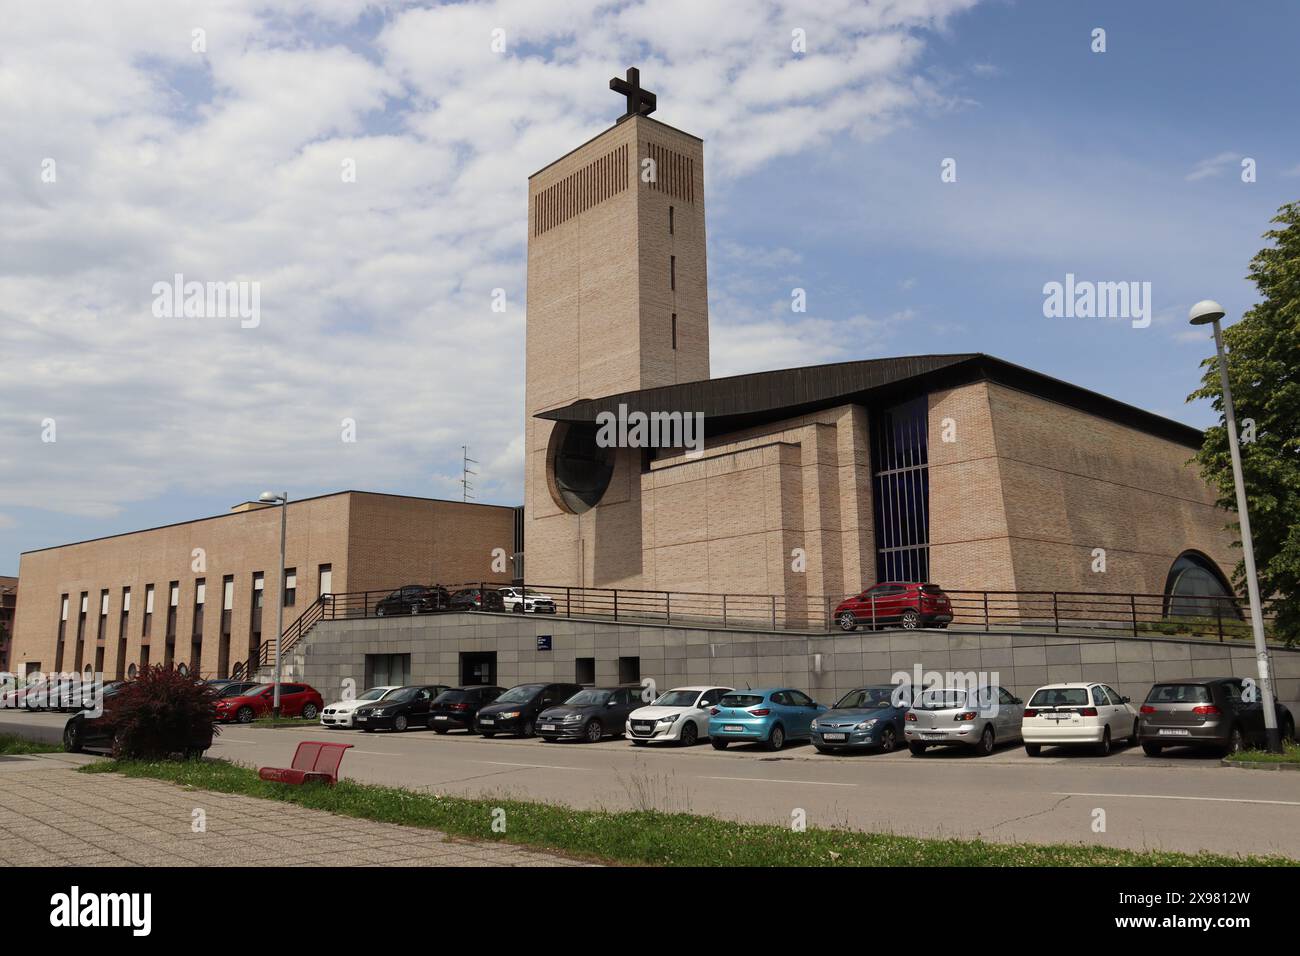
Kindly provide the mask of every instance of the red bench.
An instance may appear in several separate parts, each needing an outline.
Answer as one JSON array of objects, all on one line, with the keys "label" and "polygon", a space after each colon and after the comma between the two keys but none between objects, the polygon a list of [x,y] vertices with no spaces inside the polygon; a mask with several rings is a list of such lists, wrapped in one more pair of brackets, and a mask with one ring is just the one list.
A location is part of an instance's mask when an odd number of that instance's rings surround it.
[{"label": "red bench", "polygon": [[323,782],[333,786],[337,781],[338,769],[345,751],[354,745],[331,742],[303,741],[298,745],[290,768],[259,768],[259,777],[267,781],[297,784],[313,781]]}]

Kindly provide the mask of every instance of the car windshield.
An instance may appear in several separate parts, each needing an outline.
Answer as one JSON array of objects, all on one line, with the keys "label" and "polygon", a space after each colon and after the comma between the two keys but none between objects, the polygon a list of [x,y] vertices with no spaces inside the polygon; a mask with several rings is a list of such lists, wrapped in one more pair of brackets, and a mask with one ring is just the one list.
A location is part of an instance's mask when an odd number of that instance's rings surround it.
[{"label": "car windshield", "polygon": [[1209,687],[1201,684],[1167,684],[1154,686],[1149,693],[1146,702],[1151,703],[1208,703],[1211,699]]},{"label": "car windshield", "polygon": [[1035,692],[1027,706],[1034,707],[1065,706],[1088,706],[1088,692],[1086,688],[1042,688]]},{"label": "car windshield", "polygon": [[750,707],[763,702],[763,695],[747,694],[726,694],[721,701],[721,705],[726,707],[739,708]]},{"label": "car windshield", "polygon": [[542,690],[544,685],[534,685],[523,685],[510,689],[498,698],[496,702],[503,703],[525,702],[530,700]]},{"label": "car windshield", "polygon": [[891,696],[894,690],[893,686],[880,686],[856,689],[847,693],[834,705],[834,709],[877,709],[891,706]]},{"label": "car windshield", "polygon": [[612,692],[608,690],[588,689],[578,692],[567,700],[565,704],[576,706],[581,706],[601,704],[605,703],[611,696]]},{"label": "car windshield", "polygon": [[262,693],[273,689],[273,685],[269,684],[259,684],[247,688],[241,692],[231,696],[256,696]]},{"label": "car windshield", "polygon": [[368,690],[357,698],[359,701],[366,701],[379,700],[389,693],[394,689],[385,687],[379,687]]},{"label": "car windshield", "polygon": [[466,699],[470,696],[468,692],[461,690],[452,690],[443,691],[436,699],[437,701],[444,702],[460,701]]},{"label": "car windshield", "polygon": [[656,706],[693,706],[699,695],[700,691],[690,690],[671,690],[659,696],[653,703]]},{"label": "car windshield", "polygon": [[220,697],[242,696],[248,690],[247,685],[240,683],[233,683],[220,688],[216,696]]},{"label": "car windshield", "polygon": [[412,687],[404,687],[393,691],[382,699],[386,702],[403,702],[412,699],[420,688]]}]

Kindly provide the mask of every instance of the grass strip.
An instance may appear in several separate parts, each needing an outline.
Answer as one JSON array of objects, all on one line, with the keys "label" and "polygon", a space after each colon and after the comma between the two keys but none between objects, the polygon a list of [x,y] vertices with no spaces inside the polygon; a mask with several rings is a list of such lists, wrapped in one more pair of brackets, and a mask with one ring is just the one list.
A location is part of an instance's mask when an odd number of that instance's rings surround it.
[{"label": "grass strip", "polygon": [[1283,741],[1283,754],[1273,754],[1263,750],[1243,750],[1226,758],[1231,762],[1246,763],[1277,763],[1300,764],[1300,743],[1288,741]]},{"label": "grass strip", "polygon": [[60,744],[42,743],[33,742],[12,734],[0,733],[0,755],[12,756],[19,755],[29,755],[62,752],[63,748]]},{"label": "grass strip", "polygon": [[[105,761],[80,768],[82,772],[117,772],[132,777],[156,779],[205,790],[270,799],[369,820],[440,830],[453,836],[492,842],[499,841],[612,864],[670,866],[1107,866],[1296,866],[1298,862],[1279,857],[1246,857],[1154,851],[1134,851],[1086,845],[1002,844],[977,840],[920,838],[811,827],[801,832],[777,825],[742,823],[689,814],[651,811],[592,811],[539,803],[439,795],[343,780],[334,788],[318,785],[294,786],[261,781],[254,770],[212,759],[177,762]],[[493,833],[494,811],[505,810],[506,833]]]}]

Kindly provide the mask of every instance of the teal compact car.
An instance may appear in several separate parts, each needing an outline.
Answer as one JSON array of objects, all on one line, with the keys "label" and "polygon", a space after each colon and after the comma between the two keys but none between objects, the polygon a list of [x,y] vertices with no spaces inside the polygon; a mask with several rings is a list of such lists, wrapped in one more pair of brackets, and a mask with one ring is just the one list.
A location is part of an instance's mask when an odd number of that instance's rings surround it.
[{"label": "teal compact car", "polygon": [[813,700],[800,690],[789,688],[766,688],[734,691],[723,696],[717,706],[711,710],[708,731],[714,749],[723,750],[732,742],[763,743],[770,750],[780,750],[788,740],[810,739],[812,722],[827,708]]},{"label": "teal compact car", "polygon": [[812,727],[812,742],[820,753],[831,753],[854,749],[873,749],[891,753],[904,738],[904,720],[910,698],[894,693],[899,689],[892,685],[878,685],[854,689],[846,694],[829,710],[814,720]]}]

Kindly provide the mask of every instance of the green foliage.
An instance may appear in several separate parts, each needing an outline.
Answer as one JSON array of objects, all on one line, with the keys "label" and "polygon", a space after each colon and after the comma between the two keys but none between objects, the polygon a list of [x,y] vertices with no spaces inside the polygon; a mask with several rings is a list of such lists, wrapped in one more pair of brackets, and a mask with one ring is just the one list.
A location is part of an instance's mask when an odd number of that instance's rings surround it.
[{"label": "green foliage", "polygon": [[[1254,421],[1254,441],[1242,441],[1241,450],[1261,592],[1276,614],[1276,635],[1292,645],[1300,638],[1300,201],[1283,205],[1272,221],[1280,227],[1264,233],[1275,245],[1262,249],[1251,262],[1249,276],[1263,298],[1236,323],[1224,330],[1230,384],[1240,432],[1247,418]],[[1235,512],[1236,502],[1217,357],[1205,359],[1202,385],[1187,400],[1209,399],[1220,415],[1220,423],[1207,430],[1204,444],[1196,456],[1203,476],[1219,490],[1218,504]],[[1244,594],[1244,567],[1239,562],[1233,584]]]}]

